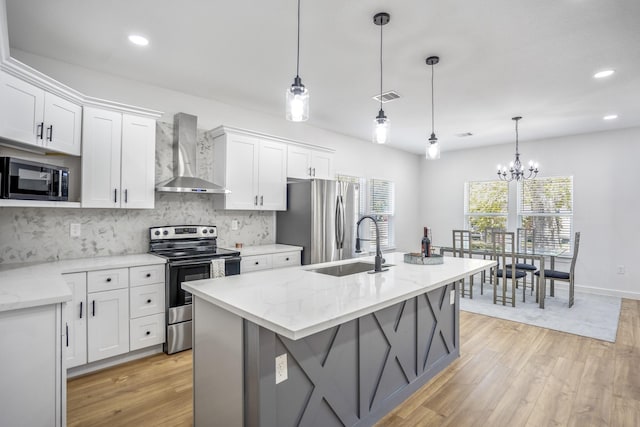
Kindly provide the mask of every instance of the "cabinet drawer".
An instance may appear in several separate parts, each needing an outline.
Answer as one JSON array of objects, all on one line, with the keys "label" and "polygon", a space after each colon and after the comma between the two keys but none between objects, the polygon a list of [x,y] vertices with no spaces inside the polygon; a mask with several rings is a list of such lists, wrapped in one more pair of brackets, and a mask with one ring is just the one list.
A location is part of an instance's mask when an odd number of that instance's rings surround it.
[{"label": "cabinet drawer", "polygon": [[129,281],[128,268],[123,268],[121,269],[117,269],[93,271],[87,272],[87,292],[97,292],[101,291],[126,288],[129,286]]},{"label": "cabinet drawer", "polygon": [[165,305],[165,287],[163,282],[149,285],[138,286],[130,288],[130,316],[132,319],[148,315],[164,313]]},{"label": "cabinet drawer", "polygon": [[257,271],[272,268],[272,255],[270,254],[268,255],[258,255],[254,256],[242,257],[241,264],[241,273],[245,273],[253,271]]},{"label": "cabinet drawer", "polygon": [[301,265],[301,255],[300,251],[296,251],[292,252],[280,253],[273,254],[273,258],[272,263],[273,268],[278,268],[292,266],[296,266]]},{"label": "cabinet drawer", "polygon": [[146,285],[154,283],[165,283],[165,265],[149,265],[151,266],[130,267],[130,284],[132,287]]},{"label": "cabinet drawer", "polygon": [[158,314],[154,315],[148,316],[130,320],[130,350],[132,351],[158,344],[164,343],[165,339],[165,318],[164,314]]}]

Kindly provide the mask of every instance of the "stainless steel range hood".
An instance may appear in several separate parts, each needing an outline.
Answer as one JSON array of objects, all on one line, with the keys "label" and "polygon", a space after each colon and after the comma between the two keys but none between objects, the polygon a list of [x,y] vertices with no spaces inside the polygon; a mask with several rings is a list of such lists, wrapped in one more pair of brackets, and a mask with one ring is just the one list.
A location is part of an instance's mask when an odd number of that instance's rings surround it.
[{"label": "stainless steel range hood", "polygon": [[218,185],[199,178],[195,176],[196,169],[197,137],[197,117],[184,113],[179,113],[174,116],[174,143],[173,147],[174,169],[174,177],[163,183],[156,185],[156,191],[163,192],[215,193],[222,194],[231,192],[219,185]]}]

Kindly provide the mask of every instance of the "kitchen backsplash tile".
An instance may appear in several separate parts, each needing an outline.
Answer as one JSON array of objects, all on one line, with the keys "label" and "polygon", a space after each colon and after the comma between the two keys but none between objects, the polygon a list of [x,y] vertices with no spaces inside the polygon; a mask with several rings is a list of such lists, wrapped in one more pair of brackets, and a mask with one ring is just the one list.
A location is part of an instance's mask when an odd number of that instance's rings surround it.
[{"label": "kitchen backsplash tile", "polygon": [[[219,195],[173,193],[156,193],[155,209],[151,210],[109,209],[64,209],[42,208],[0,208],[0,263],[12,263],[142,253],[148,250],[148,228],[154,226],[188,224],[212,224],[218,227],[218,246],[232,248],[236,242],[242,242],[245,246],[275,243],[274,212],[213,210],[212,197],[223,197]],[[158,122],[156,129],[156,183],[173,177],[173,127],[171,123]],[[201,178],[213,180],[213,152],[211,142],[203,131],[198,131],[198,174]],[[69,227],[71,223],[81,223],[81,237],[69,237]],[[238,230],[231,230],[231,220],[238,220]]]}]

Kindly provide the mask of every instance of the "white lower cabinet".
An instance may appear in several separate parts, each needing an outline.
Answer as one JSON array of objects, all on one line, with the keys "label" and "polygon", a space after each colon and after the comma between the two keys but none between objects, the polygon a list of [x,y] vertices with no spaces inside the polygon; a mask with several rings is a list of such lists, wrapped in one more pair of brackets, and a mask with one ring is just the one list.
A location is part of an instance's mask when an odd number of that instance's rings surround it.
[{"label": "white lower cabinet", "polygon": [[257,255],[242,256],[241,263],[241,273],[245,273],[270,269],[281,268],[301,265],[301,251],[291,251],[289,252],[285,252],[269,253]]},{"label": "white lower cabinet", "polygon": [[64,306],[63,327],[67,330],[63,349],[68,369],[122,354],[146,347],[163,343],[165,339],[165,298],[164,265],[149,265],[124,268],[99,270],[63,275],[73,294],[73,300]]},{"label": "white lower cabinet", "polygon": [[132,351],[153,345],[162,344],[165,340],[165,317],[164,313],[146,316],[130,320],[130,350]]},{"label": "white lower cabinet", "polygon": [[92,362],[125,353],[129,351],[129,312],[128,289],[118,289],[114,290],[88,293],[88,300],[90,307],[87,329],[87,340],[88,362]]},{"label": "white lower cabinet", "polygon": [[70,368],[87,363],[87,282],[86,273],[82,273],[64,274],[64,278],[70,288],[73,295],[73,300],[64,305],[64,314],[66,334],[66,338],[63,346],[65,355],[66,367]]},{"label": "white lower cabinet", "polygon": [[61,342],[65,332],[62,326],[62,304],[52,304],[43,306],[0,312],[0,336],[5,344],[0,354],[1,379],[0,396],[0,426],[60,426],[65,424],[66,414],[65,396],[66,382],[62,380],[64,363]]}]

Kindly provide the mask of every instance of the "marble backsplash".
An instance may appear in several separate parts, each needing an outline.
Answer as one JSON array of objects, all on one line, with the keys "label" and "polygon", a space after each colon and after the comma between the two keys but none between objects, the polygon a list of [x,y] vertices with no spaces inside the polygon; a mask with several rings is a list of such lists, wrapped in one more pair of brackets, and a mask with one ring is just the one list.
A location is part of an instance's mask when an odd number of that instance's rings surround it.
[{"label": "marble backsplash", "polygon": [[[0,207],[0,263],[28,262],[140,253],[147,252],[149,243],[148,228],[154,226],[192,224],[216,225],[218,229],[218,246],[232,248],[237,241],[246,245],[275,243],[275,228],[274,213],[266,211],[229,211],[213,209],[213,198],[223,196],[185,193],[156,193],[155,208],[151,210],[115,209],[22,208]],[[168,123],[158,122],[156,129],[156,183],[173,177],[173,126]],[[213,151],[211,142],[202,130],[198,132],[197,175],[205,179],[212,180]],[[81,224],[81,237],[70,237],[69,229],[71,223]],[[231,220],[237,220],[239,224],[238,230],[231,230]]]}]

